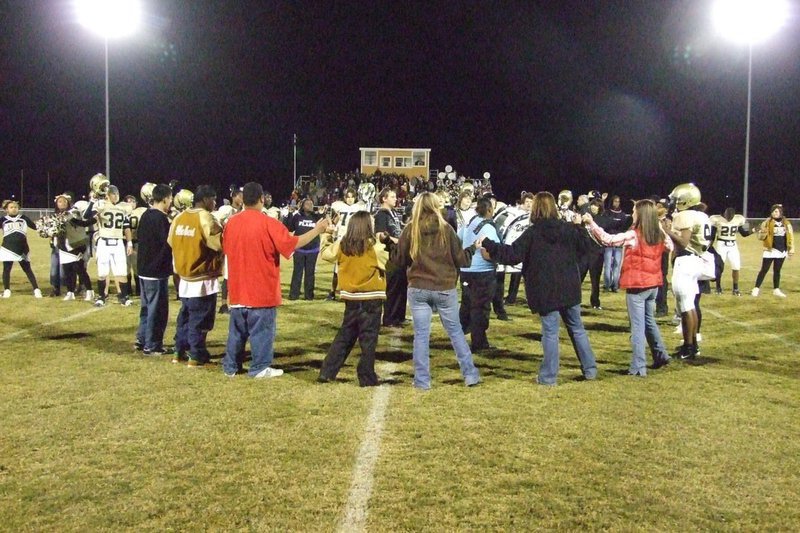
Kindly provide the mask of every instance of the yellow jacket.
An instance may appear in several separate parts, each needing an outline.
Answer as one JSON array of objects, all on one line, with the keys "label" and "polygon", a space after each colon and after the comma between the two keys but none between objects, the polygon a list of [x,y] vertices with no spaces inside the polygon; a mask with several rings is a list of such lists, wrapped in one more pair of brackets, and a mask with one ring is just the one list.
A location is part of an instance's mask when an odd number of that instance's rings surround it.
[{"label": "yellow jacket", "polygon": [[[774,226],[775,222],[773,218],[769,218],[762,222],[758,231],[757,237],[763,241],[764,250],[771,250],[773,246]],[[789,254],[794,254],[793,239],[793,230],[791,224],[788,219],[784,217],[783,221],[786,232],[786,240],[787,250]]]},{"label": "yellow jacket", "polygon": [[344,300],[373,300],[386,298],[386,286],[385,265],[388,258],[388,253],[382,243],[377,243],[360,256],[350,256],[341,252],[339,242],[331,243],[330,238],[325,238],[322,243],[321,259],[338,264],[338,287],[340,291],[340,297]]}]

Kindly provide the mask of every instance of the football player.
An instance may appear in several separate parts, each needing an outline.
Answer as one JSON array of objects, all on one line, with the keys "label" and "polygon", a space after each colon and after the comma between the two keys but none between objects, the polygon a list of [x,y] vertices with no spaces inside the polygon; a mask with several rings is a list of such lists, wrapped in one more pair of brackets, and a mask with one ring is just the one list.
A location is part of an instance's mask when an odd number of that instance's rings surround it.
[{"label": "football player", "polygon": [[[230,203],[222,206],[211,214],[219,223],[224,228],[229,218],[243,209],[243,191],[241,187],[233,185],[230,188],[230,194],[231,198]],[[221,285],[221,295],[222,303],[218,311],[221,314],[229,314],[228,301],[228,290],[227,281],[228,277],[227,264],[227,260],[223,256],[223,265],[222,269],[223,279]]]},{"label": "football player", "polygon": [[118,298],[121,304],[129,307],[132,303],[130,296],[130,284],[127,279],[127,256],[133,252],[133,244],[131,239],[130,206],[127,202],[119,202],[119,192],[116,186],[110,185],[107,189],[106,199],[97,201],[92,207],[87,217],[97,219],[98,232],[97,253],[97,268],[98,274],[96,307],[104,307],[107,294],[107,281],[110,274],[120,288]]},{"label": "football player", "polygon": [[[745,237],[753,234],[744,216],[735,213],[734,207],[727,207],[722,215],[714,215],[710,217],[710,222],[715,231],[716,239],[714,247],[722,262],[723,268],[726,261],[730,263],[732,273],[733,295],[741,296],[739,288],[739,273],[741,266],[740,253],[737,242],[737,236],[740,234]],[[721,269],[716,279],[716,290],[718,294],[722,292],[721,281],[722,271]]]},{"label": "football player", "polygon": [[697,209],[701,202],[701,194],[699,188],[692,183],[685,183],[675,187],[669,196],[671,204],[676,210],[671,223],[665,223],[665,229],[676,245],[676,257],[673,268],[672,289],[677,301],[677,309],[681,316],[681,326],[683,337],[683,344],[675,354],[682,359],[694,358],[698,352],[697,342],[698,316],[695,307],[695,295],[699,293],[698,284],[702,267],[701,256],[710,246],[711,224],[707,215]]},{"label": "football player", "polygon": [[[354,213],[367,210],[366,205],[357,201],[357,194],[354,189],[350,188],[345,190],[344,201],[336,201],[331,204],[331,209],[333,212],[333,240],[337,241],[344,237],[350,218]],[[335,300],[335,293],[338,283],[338,267],[335,263],[332,280],[332,286],[330,291],[326,298],[329,301]]]}]

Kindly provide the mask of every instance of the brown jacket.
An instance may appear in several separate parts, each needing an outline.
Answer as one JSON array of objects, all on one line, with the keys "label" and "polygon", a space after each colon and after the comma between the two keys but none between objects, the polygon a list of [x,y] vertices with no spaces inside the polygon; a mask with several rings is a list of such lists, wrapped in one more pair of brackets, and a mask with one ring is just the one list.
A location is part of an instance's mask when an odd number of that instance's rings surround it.
[{"label": "brown jacket", "polygon": [[408,286],[414,288],[437,291],[455,289],[460,268],[469,266],[471,262],[472,252],[463,249],[460,240],[451,226],[446,225],[445,232],[445,246],[440,246],[434,242],[437,232],[436,221],[424,223],[420,248],[420,257],[416,260],[412,260],[410,253],[411,244],[410,240],[412,224],[408,225],[403,231],[396,246],[392,252],[392,262],[398,267],[407,269]]},{"label": "brown jacket", "polygon": [[199,208],[193,208],[180,213],[173,221],[169,230],[168,243],[172,247],[174,271],[183,279],[187,281],[197,281],[219,277],[222,269],[221,227],[207,210]]},{"label": "brown jacket", "polygon": [[[763,241],[763,248],[767,251],[771,250],[773,245],[774,227],[774,219],[770,218],[762,222],[757,234],[758,239]],[[783,221],[786,231],[786,240],[787,252],[790,254],[794,254],[793,238],[793,229],[789,220],[784,217]]]}]

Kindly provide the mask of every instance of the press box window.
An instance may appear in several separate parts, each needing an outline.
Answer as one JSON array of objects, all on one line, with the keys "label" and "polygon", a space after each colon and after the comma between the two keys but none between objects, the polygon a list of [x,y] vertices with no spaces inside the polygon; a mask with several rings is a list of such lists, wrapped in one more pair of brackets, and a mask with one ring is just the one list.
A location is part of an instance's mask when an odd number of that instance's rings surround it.
[{"label": "press box window", "polygon": [[377,151],[364,151],[364,166],[376,166],[377,162]]}]

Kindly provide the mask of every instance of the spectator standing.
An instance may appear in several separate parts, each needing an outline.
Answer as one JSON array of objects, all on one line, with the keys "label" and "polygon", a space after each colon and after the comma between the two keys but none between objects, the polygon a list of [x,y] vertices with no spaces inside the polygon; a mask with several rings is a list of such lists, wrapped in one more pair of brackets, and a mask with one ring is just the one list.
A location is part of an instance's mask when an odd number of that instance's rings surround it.
[{"label": "spectator standing", "polygon": [[[606,246],[604,250],[604,290],[614,292],[618,291],[622,257],[622,248],[618,246]],[[621,210],[621,200],[619,196],[613,195],[611,201],[611,206],[604,212],[604,216],[608,221],[608,225],[605,230],[610,234],[620,233],[626,231],[630,225],[630,216]]]},{"label": "spectator standing", "polygon": [[380,327],[382,303],[386,296],[386,286],[385,265],[388,255],[383,244],[378,242],[374,235],[371,217],[367,211],[361,211],[353,215],[343,238],[322,250],[322,259],[338,263],[341,300],[345,301],[345,311],[342,324],[323,361],[318,380],[322,382],[333,381],[358,339],[361,349],[361,355],[357,368],[358,381],[361,387],[379,385],[379,379],[375,371],[375,355]]},{"label": "spectator standing", "polygon": [[581,226],[559,219],[555,199],[550,192],[539,192],[533,198],[530,227],[511,245],[499,244],[486,239],[475,244],[483,247],[489,257],[502,264],[517,264],[522,260],[527,302],[531,311],[540,314],[544,357],[540,367],[538,383],[544,385],[556,385],[559,366],[559,317],[564,322],[580,363],[584,379],[595,379],[597,371],[595,357],[580,316],[581,284],[578,268],[578,258],[590,244],[590,236]]},{"label": "spectator standing", "polygon": [[[387,268],[387,296],[384,305],[384,310],[382,322],[385,327],[402,327],[405,323],[408,281],[407,274],[404,268],[399,268],[391,261]],[[378,240],[384,244],[390,252],[397,244],[402,231],[402,227],[400,219],[394,210],[397,200],[395,191],[384,187],[377,196],[381,207],[375,215],[375,232]]]},{"label": "spectator standing", "polygon": [[663,282],[661,270],[661,260],[664,250],[673,250],[672,242],[661,227],[655,203],[651,200],[639,200],[635,205],[632,216],[633,228],[625,232],[609,235],[586,213],[583,218],[594,237],[607,246],[622,246],[624,251],[620,282],[620,287],[626,290],[626,300],[631,330],[632,357],[628,374],[644,377],[647,373],[645,351],[645,340],[649,345],[654,361],[653,368],[659,368],[670,362],[655,316],[657,289]]},{"label": "spectator standing", "polygon": [[142,214],[138,224],[138,247],[136,271],[139,278],[141,305],[135,348],[143,351],[144,355],[162,355],[169,352],[169,348],[162,345],[169,314],[168,281],[172,274],[172,251],[168,244],[170,225],[168,216],[172,200],[172,192],[167,184],[157,184],[152,191],[151,207]]},{"label": "spectator standing", "polygon": [[[320,239],[317,235],[306,245],[296,250],[293,257],[293,269],[288,300],[298,300],[300,292],[301,282],[303,282],[304,300],[314,300],[314,295],[316,262],[320,251]],[[299,210],[289,217],[287,226],[290,233],[295,236],[300,236],[313,230],[321,215],[314,212],[313,200],[306,198],[301,201]]]},{"label": "spectator standing", "polygon": [[[496,272],[496,264],[484,258],[479,254],[473,254],[470,265],[461,269],[462,297],[459,315],[462,329],[465,333],[469,330],[471,337],[471,349],[473,353],[493,349],[487,338],[487,332],[489,325],[491,305],[497,287]],[[494,213],[489,198],[480,198],[476,205],[476,215],[461,231],[459,236],[464,247],[469,248],[476,240],[485,238],[499,243],[498,234],[492,219]]]},{"label": "spectator standing", "polygon": [[762,265],[751,293],[755,297],[759,295],[761,285],[770,267],[773,266],[773,295],[784,298],[786,294],[781,291],[780,286],[781,269],[786,258],[790,258],[794,255],[793,236],[793,230],[790,222],[785,218],[782,204],[774,204],[770,211],[770,218],[763,221],[758,230],[757,236],[763,243]]},{"label": "spectator standing", "polygon": [[168,242],[173,252],[174,271],[180,276],[178,292],[182,304],[177,320],[174,363],[186,361],[189,367],[200,367],[210,362],[210,355],[206,346],[207,333],[214,327],[217,295],[220,290],[219,280],[223,263],[221,240],[222,228],[211,214],[216,204],[216,191],[208,185],[200,185],[194,193],[194,206],[178,214],[172,222],[169,233]]},{"label": "spectator standing", "polygon": [[[52,288],[51,297],[57,297],[61,295],[61,290],[62,284],[65,285],[65,274],[64,269],[59,260],[58,236],[50,237],[51,256],[50,265],[50,283]],[[71,206],[72,194],[64,193],[56,196],[54,202],[54,216],[65,216]]]},{"label": "spectator standing", "polygon": [[434,309],[438,310],[441,322],[454,348],[462,376],[467,386],[478,385],[480,378],[458,318],[458,298],[456,286],[459,268],[470,265],[470,253],[463,249],[456,233],[442,216],[439,200],[435,194],[426,192],[420,195],[415,202],[410,223],[404,228],[394,252],[393,259],[398,268],[407,269],[408,283],[408,298],[410,302],[414,329],[413,355],[414,369],[414,387],[426,390],[431,387],[429,344],[432,314]]},{"label": "spectator standing", "polygon": [[223,245],[228,264],[228,275],[230,318],[226,351],[223,361],[223,372],[231,378],[242,371],[245,344],[250,339],[252,359],[247,375],[255,378],[269,378],[281,376],[284,371],[272,367],[277,318],[277,308],[281,303],[280,266],[280,255],[288,259],[297,249],[306,245],[326,230],[329,222],[323,218],[316,223],[313,229],[300,236],[292,236],[282,222],[263,213],[265,199],[262,185],[250,181],[243,188],[244,210],[230,218],[224,230]]}]

